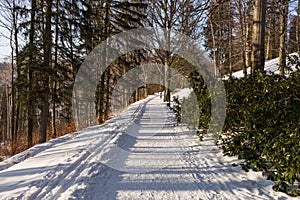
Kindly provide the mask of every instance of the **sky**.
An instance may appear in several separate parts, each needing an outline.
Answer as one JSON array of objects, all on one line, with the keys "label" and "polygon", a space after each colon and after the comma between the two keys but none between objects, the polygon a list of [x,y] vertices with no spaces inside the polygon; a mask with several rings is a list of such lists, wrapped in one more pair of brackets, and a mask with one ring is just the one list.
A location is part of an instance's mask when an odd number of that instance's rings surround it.
[{"label": "sky", "polygon": [[10,46],[9,44],[9,40],[7,39],[2,36],[1,35],[3,34],[7,36],[9,36],[9,32],[3,28],[1,26],[0,28],[0,62],[2,62],[10,56],[11,52]]}]

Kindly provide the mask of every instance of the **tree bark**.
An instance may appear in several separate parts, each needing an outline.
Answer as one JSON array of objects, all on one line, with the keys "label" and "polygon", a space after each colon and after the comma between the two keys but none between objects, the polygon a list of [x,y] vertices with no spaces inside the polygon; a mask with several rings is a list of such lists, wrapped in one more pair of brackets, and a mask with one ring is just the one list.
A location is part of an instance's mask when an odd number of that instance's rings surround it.
[{"label": "tree bark", "polygon": [[297,46],[297,50],[300,51],[300,0],[298,0],[297,16],[297,20],[296,33]]},{"label": "tree bark", "polygon": [[287,29],[288,11],[288,7],[289,5],[288,0],[283,0],[282,3],[281,7],[280,26],[280,40],[279,59],[279,73],[280,75],[284,75],[284,70],[286,67],[286,47]]},{"label": "tree bark", "polygon": [[52,90],[53,90],[52,99],[52,137],[55,138],[57,137],[56,128],[56,100],[57,94],[56,96],[57,90],[57,76],[58,58],[58,39],[59,29],[58,25],[59,21],[59,13],[58,15],[59,9],[59,0],[56,0],[56,6],[55,4],[56,9],[55,26],[55,42],[54,61],[54,66],[53,74],[54,74]]},{"label": "tree bark", "polygon": [[[12,54],[11,70],[12,68],[11,79],[11,89],[12,103],[11,122],[11,132],[14,138],[16,138],[15,125],[15,118],[16,96],[16,89],[14,79],[14,73],[15,69],[14,62],[14,51],[16,52],[16,59],[18,55],[18,48],[17,44],[18,38],[15,37],[15,36],[17,33],[16,17],[17,13],[16,9],[15,0],[13,0],[13,9],[11,13],[12,13],[12,24],[13,28],[11,30],[10,42],[10,46],[12,51],[11,56]],[[15,49],[14,49],[13,38],[14,36],[15,41]]]},{"label": "tree bark", "polygon": [[216,46],[216,42],[214,32],[214,27],[210,18],[209,20],[211,32],[212,40],[213,57],[214,69],[214,75],[216,76],[218,70],[217,65]]},{"label": "tree bark", "polygon": [[[16,10],[14,10],[13,14],[14,12],[13,18],[14,16],[13,23],[14,35],[15,51],[16,65],[17,77],[20,77],[21,71],[20,73],[19,58],[19,49],[18,30],[17,24],[18,16],[16,12]],[[20,115],[20,97],[20,93],[17,88],[15,85],[15,88],[16,106],[15,123],[15,133],[14,133],[16,136],[19,130],[19,126],[20,122],[19,123]],[[14,2],[15,4],[15,1]]]},{"label": "tree bark", "polygon": [[242,46],[242,53],[243,69],[243,73],[245,78],[247,77],[247,73],[246,58],[246,36],[245,32],[247,24],[246,21],[246,14],[244,10],[243,9],[242,0],[239,0],[238,3],[238,11],[240,15],[239,16],[240,31],[242,36],[241,38]]},{"label": "tree bark", "polygon": [[271,0],[270,4],[270,8],[268,14],[268,35],[266,48],[266,59],[269,60],[275,57],[274,52],[276,41],[276,33],[275,31],[277,27],[276,26],[276,4],[275,0]]},{"label": "tree bark", "polygon": [[51,66],[51,55],[52,39],[51,26],[52,6],[52,0],[47,0],[46,3],[46,21],[44,35],[44,61],[43,65],[45,72],[43,75],[43,83],[42,87],[43,91],[41,98],[41,107],[40,128],[40,138],[39,142],[41,143],[46,142],[47,138],[48,114],[49,116],[49,73]]},{"label": "tree bark", "polygon": [[233,70],[232,67],[232,49],[233,51],[232,44],[233,46],[232,35],[233,29],[231,21],[231,8],[232,0],[230,0],[229,3],[229,20],[228,24],[229,28],[228,35],[229,33],[229,69],[230,77],[232,77]]},{"label": "tree bark", "polygon": [[264,53],[265,45],[265,23],[266,5],[266,1],[264,0],[254,0],[253,20],[252,35],[252,54],[251,58],[252,62],[252,68],[251,70],[252,74],[253,74],[259,70],[262,71],[264,70],[265,62],[265,57]]},{"label": "tree bark", "polygon": [[165,102],[169,102],[170,100],[170,71],[169,67],[170,57],[170,30],[170,24],[171,22],[167,20],[171,17],[168,16],[168,7],[167,9],[168,4],[167,0],[164,0],[164,7],[165,5],[164,13],[164,17],[163,28],[165,29],[164,32],[164,38],[165,42],[164,47],[165,56],[164,61],[164,100]]},{"label": "tree bark", "polygon": [[[106,98],[104,114],[104,118],[105,122],[108,118],[108,115],[110,111],[110,84],[111,72],[111,68],[108,67],[106,70],[107,75],[106,76]],[[109,0],[106,1],[105,14],[105,19],[104,36],[105,38],[107,43],[109,43],[109,38],[108,38],[110,34],[110,11],[111,1]],[[107,59],[105,56],[105,67],[107,64]]]},{"label": "tree bark", "polygon": [[30,62],[27,72],[27,80],[28,84],[27,91],[27,143],[28,147],[32,147],[33,129],[33,108],[32,89],[32,81],[33,75],[32,68],[35,63],[34,55],[33,55],[35,51],[34,43],[35,27],[35,19],[37,3],[36,0],[32,0],[31,5],[31,14],[29,42],[29,50],[30,56],[29,54]]},{"label": "tree bark", "polygon": [[251,29],[250,16],[246,17],[248,18],[246,24],[246,31],[245,29],[246,35],[246,60],[245,62],[246,68],[244,68],[244,74],[246,77],[247,73],[247,69],[251,67],[252,67],[251,57],[252,51],[252,46],[251,39],[252,41],[251,33]]},{"label": "tree bark", "polygon": [[272,49],[271,44],[272,32],[270,27],[269,27],[267,35],[267,39],[266,50],[266,60],[270,60],[271,58],[271,53]]}]

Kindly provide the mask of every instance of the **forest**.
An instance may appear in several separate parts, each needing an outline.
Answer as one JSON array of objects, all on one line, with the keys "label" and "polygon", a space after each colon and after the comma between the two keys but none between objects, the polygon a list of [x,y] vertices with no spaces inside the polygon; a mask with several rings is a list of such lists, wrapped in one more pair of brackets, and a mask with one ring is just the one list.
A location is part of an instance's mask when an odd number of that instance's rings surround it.
[{"label": "forest", "polygon": [[[72,92],[78,70],[88,55],[102,42],[119,33],[141,27],[160,28],[167,30],[167,36],[172,31],[180,32],[199,42],[221,75],[230,77],[224,82],[227,98],[226,121],[219,140],[224,152],[229,155],[236,155],[246,160],[245,169],[252,167],[267,174],[271,178],[279,182],[273,189],[285,191],[300,178],[299,148],[300,144],[300,114],[300,80],[299,71],[291,72],[291,65],[299,69],[300,33],[300,0],[157,0],[24,0],[0,0],[0,26],[10,33],[0,35],[10,41],[11,55],[0,64],[0,127],[1,159],[11,156],[37,144],[76,131],[75,124],[72,113]],[[129,95],[132,102],[140,100],[150,94],[164,90],[164,101],[170,101],[170,90],[168,86],[169,68],[174,68],[189,79],[197,95],[200,111],[196,115],[199,119],[198,129],[207,129],[210,121],[210,98],[203,79],[189,63],[168,51],[158,49],[154,51],[142,49],[121,56],[107,68],[99,80],[95,97],[95,109],[97,120],[91,124],[103,124],[112,114],[111,105],[113,90],[119,79],[130,70],[144,63],[155,62],[165,66],[164,72],[158,72],[161,79],[161,85],[146,85]],[[279,57],[278,69],[279,74],[266,75],[264,71],[265,61]],[[234,72],[242,69],[245,77],[239,80],[231,77]],[[299,189],[291,191],[291,195],[299,195]],[[143,71],[137,75],[143,77]],[[246,71],[250,68],[250,74]]]}]

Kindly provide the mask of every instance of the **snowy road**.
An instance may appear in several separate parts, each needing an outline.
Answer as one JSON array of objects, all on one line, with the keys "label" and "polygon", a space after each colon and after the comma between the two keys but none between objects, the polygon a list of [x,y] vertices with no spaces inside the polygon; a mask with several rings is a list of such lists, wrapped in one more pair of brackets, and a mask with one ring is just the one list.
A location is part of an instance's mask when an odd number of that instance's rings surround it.
[{"label": "snowy road", "polygon": [[[256,199],[287,199],[291,198],[282,193],[277,193],[272,190],[273,181],[266,180],[258,173],[251,171],[247,173],[231,164],[240,162],[234,158],[223,157],[219,148],[215,146],[213,140],[208,137],[201,143],[196,136],[191,134],[184,125],[174,126],[174,116],[161,101],[158,96],[151,96],[146,99],[132,105],[124,112],[101,126],[91,127],[81,132],[59,138],[44,144],[39,145],[28,151],[31,154],[29,158],[17,164],[0,171],[0,199],[101,199],[105,200],[114,199]],[[16,157],[0,164],[0,168],[14,159],[19,159]]]}]

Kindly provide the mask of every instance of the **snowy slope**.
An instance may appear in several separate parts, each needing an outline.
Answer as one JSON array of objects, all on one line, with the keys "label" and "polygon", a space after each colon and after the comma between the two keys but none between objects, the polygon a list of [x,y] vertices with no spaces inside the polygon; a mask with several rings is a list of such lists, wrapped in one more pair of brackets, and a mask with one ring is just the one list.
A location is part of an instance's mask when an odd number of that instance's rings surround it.
[{"label": "snowy slope", "polygon": [[266,180],[258,173],[250,171],[246,173],[239,167],[233,167],[233,163],[237,164],[240,162],[235,158],[223,157],[220,149],[214,145],[213,140],[208,136],[202,143],[184,125],[174,126],[175,122],[174,116],[157,95],[149,97],[132,105],[124,112],[100,126],[91,127],[80,132],[53,140],[45,144],[34,147],[28,151],[31,157],[24,160],[24,153],[10,159],[16,159],[20,162],[10,167],[5,163],[0,163],[5,170],[0,171],[0,199],[102,199],[106,200],[113,199],[256,199],[287,199],[291,198],[282,193],[277,193],[272,190],[273,181]]},{"label": "snowy slope", "polygon": [[[279,58],[274,58],[276,59],[272,59],[265,62],[265,68],[264,68],[267,73],[270,74],[274,73],[275,74],[279,74],[278,66],[279,60]],[[241,70],[239,71],[235,72],[231,75],[236,78],[240,78],[244,77],[243,70]],[[252,69],[248,68],[247,70],[247,74],[248,74],[252,73],[249,71]],[[292,66],[291,70],[294,71],[296,70],[295,66]],[[297,53],[293,53],[291,54],[290,55],[290,56],[297,55]],[[225,79],[229,77],[227,75],[227,77]]]}]

